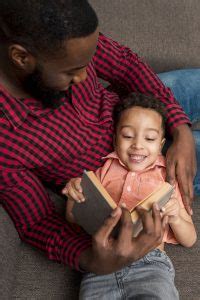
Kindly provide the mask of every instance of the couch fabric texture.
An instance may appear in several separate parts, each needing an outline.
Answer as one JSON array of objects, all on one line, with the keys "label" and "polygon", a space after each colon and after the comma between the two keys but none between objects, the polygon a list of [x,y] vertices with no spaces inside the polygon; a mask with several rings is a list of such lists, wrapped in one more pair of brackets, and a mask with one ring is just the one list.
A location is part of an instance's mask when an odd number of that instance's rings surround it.
[{"label": "couch fabric texture", "polygon": [[[120,42],[129,46],[149,63],[153,67],[156,72],[160,72],[184,68],[200,67],[200,20],[199,16],[200,10],[200,0],[106,0],[102,1],[96,0],[90,0],[90,2],[96,10],[100,20],[100,27],[101,31],[107,34]],[[41,253],[20,241],[17,233],[10,219],[5,211],[0,206],[0,297],[2,300],[13,299],[27,299],[31,300],[38,299],[45,299],[60,300],[65,299],[74,300],[78,299],[78,292],[81,275],[65,266],[50,261]],[[198,240],[196,244],[192,249],[185,249],[179,246],[167,246],[167,251],[173,262],[176,270],[176,281],[177,287],[180,293],[180,299],[186,300],[187,299],[196,300],[200,299],[200,243]],[[195,197],[194,207],[194,220],[198,233],[200,229],[200,197]],[[59,211],[64,213],[64,200],[50,191],[49,192]]]}]

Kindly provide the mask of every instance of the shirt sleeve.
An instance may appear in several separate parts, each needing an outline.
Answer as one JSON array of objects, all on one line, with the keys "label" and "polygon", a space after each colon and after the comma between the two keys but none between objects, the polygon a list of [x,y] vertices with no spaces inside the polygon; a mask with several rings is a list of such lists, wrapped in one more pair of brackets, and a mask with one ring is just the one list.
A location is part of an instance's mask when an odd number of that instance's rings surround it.
[{"label": "shirt sleeve", "polygon": [[0,174],[0,198],[3,206],[12,219],[21,239],[35,247],[45,252],[49,259],[62,263],[67,264],[71,267],[81,271],[79,267],[79,257],[82,252],[91,246],[91,237],[82,230],[77,231],[66,222],[64,218],[56,212],[53,204],[46,190],[36,176],[31,171],[25,171],[7,172],[5,171]]},{"label": "shirt sleeve", "polygon": [[119,91],[119,87],[127,93],[132,92],[137,92],[149,95],[153,95],[165,104],[166,108],[167,125],[170,132],[172,132],[175,127],[185,123],[190,124],[189,118],[175,99],[170,89],[164,85],[158,77],[145,62],[141,59],[127,47],[123,46],[100,33],[98,43],[97,50],[93,59],[96,72],[97,72],[97,76],[107,81]]}]

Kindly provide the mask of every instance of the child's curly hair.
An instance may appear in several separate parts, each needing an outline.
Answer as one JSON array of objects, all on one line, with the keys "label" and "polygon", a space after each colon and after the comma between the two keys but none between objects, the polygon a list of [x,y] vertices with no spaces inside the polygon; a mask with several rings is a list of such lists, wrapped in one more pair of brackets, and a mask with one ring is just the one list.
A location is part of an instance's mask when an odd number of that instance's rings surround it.
[{"label": "child's curly hair", "polygon": [[115,132],[123,111],[127,109],[132,108],[136,106],[144,108],[153,110],[160,114],[162,118],[162,122],[163,136],[165,132],[166,112],[164,104],[153,96],[147,96],[143,94],[137,93],[130,93],[128,96],[118,103],[117,104],[114,108],[113,113],[114,126]]}]

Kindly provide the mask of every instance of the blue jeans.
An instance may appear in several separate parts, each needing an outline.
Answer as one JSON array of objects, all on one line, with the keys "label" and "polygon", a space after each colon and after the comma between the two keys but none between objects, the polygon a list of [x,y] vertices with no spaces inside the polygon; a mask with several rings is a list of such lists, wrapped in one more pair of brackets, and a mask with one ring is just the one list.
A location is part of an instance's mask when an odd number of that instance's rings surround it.
[{"label": "blue jeans", "polygon": [[[178,101],[186,113],[189,117],[192,123],[199,122],[200,124],[200,69],[187,69],[183,70],[180,70],[162,73],[158,75],[162,82],[171,89],[175,96]],[[196,145],[197,163],[197,174],[194,181],[194,190],[196,195],[200,195],[200,130],[193,130],[193,134],[195,141]]]},{"label": "blue jeans", "polygon": [[129,300],[127,299],[136,300],[174,300],[179,298],[178,292],[174,284],[174,278],[175,274],[173,265],[169,257],[163,252],[158,249],[155,249],[139,260],[117,272],[106,275],[97,275],[90,273],[85,274],[82,280],[79,297],[80,300]]}]

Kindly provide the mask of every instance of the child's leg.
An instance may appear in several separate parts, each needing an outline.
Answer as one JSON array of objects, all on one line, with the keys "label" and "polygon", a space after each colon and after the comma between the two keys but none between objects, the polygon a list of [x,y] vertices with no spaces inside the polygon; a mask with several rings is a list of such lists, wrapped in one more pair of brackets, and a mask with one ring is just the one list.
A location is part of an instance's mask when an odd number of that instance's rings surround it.
[{"label": "child's leg", "polygon": [[173,265],[171,261],[167,255],[163,252],[158,249],[156,249],[147,254],[145,257],[134,263],[130,267],[128,276],[123,278],[123,284],[127,295],[127,299],[140,299],[145,300],[149,299],[160,300],[179,300],[179,295],[174,283],[174,278],[175,274]]},{"label": "child's leg", "polygon": [[157,249],[148,254],[143,258],[134,263],[130,266],[110,275],[98,276],[93,274],[89,274],[84,277],[81,285],[80,294],[80,300],[98,299],[105,300],[112,300],[139,299],[143,300],[147,299],[162,300],[175,300],[179,299],[178,293],[174,283],[174,269],[172,263],[165,253]]},{"label": "child's leg", "polygon": [[121,295],[117,280],[115,276],[115,273],[107,275],[100,276],[90,273],[85,275],[84,274],[81,284],[79,296],[79,300],[107,300],[105,299],[113,300],[124,299],[120,297],[122,296]]}]

